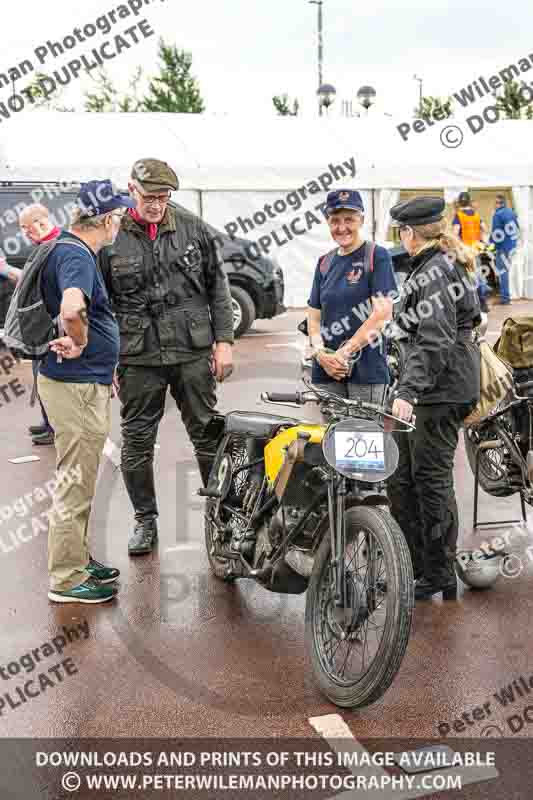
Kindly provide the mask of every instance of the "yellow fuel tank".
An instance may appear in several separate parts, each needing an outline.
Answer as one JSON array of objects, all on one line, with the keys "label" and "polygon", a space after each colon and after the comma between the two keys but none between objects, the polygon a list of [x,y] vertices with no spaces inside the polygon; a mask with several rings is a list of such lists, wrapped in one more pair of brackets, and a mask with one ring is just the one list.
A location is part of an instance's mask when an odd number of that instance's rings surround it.
[{"label": "yellow fuel tank", "polygon": [[300,432],[308,432],[311,436],[309,443],[319,444],[322,440],[327,426],[315,424],[306,424],[304,423],[284,430],[280,433],[267,444],[264,451],[265,467],[267,478],[270,484],[273,484],[285,458],[284,448],[290,445],[297,437]]}]

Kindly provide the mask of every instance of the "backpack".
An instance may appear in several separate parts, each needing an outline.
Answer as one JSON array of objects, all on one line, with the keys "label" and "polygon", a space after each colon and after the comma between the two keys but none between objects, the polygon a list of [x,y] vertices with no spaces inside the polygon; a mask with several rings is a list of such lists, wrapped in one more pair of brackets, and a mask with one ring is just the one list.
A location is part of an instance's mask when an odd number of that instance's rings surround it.
[{"label": "backpack", "polygon": [[464,421],[466,427],[478,424],[492,412],[496,410],[500,404],[507,401],[512,393],[513,387],[513,371],[509,366],[483,337],[479,342],[480,356],[480,399],[476,406]]},{"label": "backpack", "polygon": [[7,346],[23,353],[26,357],[36,360],[42,359],[49,350],[49,342],[59,336],[59,318],[52,318],[46,307],[41,288],[41,279],[48,258],[55,247],[63,244],[77,247],[84,250],[90,254],[90,250],[79,242],[54,240],[37,246],[26,262],[21,277],[12,296],[5,320],[3,339]]},{"label": "backpack", "polygon": [[[376,246],[375,242],[369,242],[365,242],[364,267],[364,274],[372,274],[374,269],[374,259]],[[335,248],[320,258],[319,265],[320,274],[325,275],[331,266],[339,248]],[[306,336],[308,336],[308,326],[307,317],[298,324],[297,329]]]},{"label": "backpack", "polygon": [[494,349],[498,356],[506,361],[514,368],[526,368],[533,367],[533,317],[524,315],[506,319],[503,324],[501,334],[494,346]]}]

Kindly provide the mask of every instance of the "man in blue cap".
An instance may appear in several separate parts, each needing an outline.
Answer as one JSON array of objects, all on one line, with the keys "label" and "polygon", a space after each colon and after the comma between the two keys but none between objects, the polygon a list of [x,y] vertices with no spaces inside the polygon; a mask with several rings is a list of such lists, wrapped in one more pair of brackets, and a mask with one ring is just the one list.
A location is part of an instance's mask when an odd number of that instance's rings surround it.
[{"label": "man in blue cap", "polygon": [[327,390],[347,398],[359,398],[372,402],[381,402],[389,379],[385,354],[379,338],[379,332],[392,314],[392,295],[397,291],[390,256],[385,248],[363,240],[364,207],[360,193],[354,190],[342,189],[328,193],[326,211],[329,229],[337,247],[321,258],[318,263],[308,304],[308,327],[314,352],[312,380]]},{"label": "man in blue cap", "polygon": [[[102,247],[112,244],[118,233],[123,214],[135,204],[128,195],[118,192],[109,180],[94,180],[82,185],[70,231],[61,233],[48,257],[43,271],[41,288],[46,307],[52,318],[59,318],[64,334],[50,343],[50,350],[40,369],[38,388],[55,432],[56,460],[56,482],[49,528],[49,548],[50,600],[61,603],[101,603],[112,599],[117,591],[112,585],[119,574],[118,570],[101,564],[91,557],[88,545],[88,525],[98,469],[105,441],[109,433],[113,377],[119,354],[119,329],[111,308],[103,279],[97,267],[96,256]],[[80,476],[77,481],[72,481],[72,475]]]}]

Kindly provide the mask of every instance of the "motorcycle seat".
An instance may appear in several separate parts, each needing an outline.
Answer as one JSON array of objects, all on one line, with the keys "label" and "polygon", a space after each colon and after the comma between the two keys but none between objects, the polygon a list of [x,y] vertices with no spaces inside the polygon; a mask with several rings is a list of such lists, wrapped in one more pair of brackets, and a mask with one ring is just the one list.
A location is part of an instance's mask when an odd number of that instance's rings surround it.
[{"label": "motorcycle seat", "polygon": [[300,424],[300,420],[259,412],[247,412],[235,411],[226,415],[225,422],[225,432],[235,434],[250,436],[256,438],[266,439],[271,438],[280,427],[292,426]]}]

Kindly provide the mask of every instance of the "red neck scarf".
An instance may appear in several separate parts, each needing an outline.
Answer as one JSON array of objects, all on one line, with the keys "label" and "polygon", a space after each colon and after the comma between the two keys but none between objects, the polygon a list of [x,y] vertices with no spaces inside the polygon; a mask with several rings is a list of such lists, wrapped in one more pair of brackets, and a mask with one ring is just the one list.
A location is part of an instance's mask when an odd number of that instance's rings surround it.
[{"label": "red neck scarf", "polygon": [[56,237],[61,233],[61,229],[57,227],[54,227],[46,236],[38,240],[38,244],[41,244],[49,241]]},{"label": "red neck scarf", "polygon": [[141,217],[136,209],[130,207],[129,212],[130,216],[139,224],[144,227],[144,229],[152,242],[156,239],[158,230],[158,225],[155,223],[150,223],[146,221]]}]

